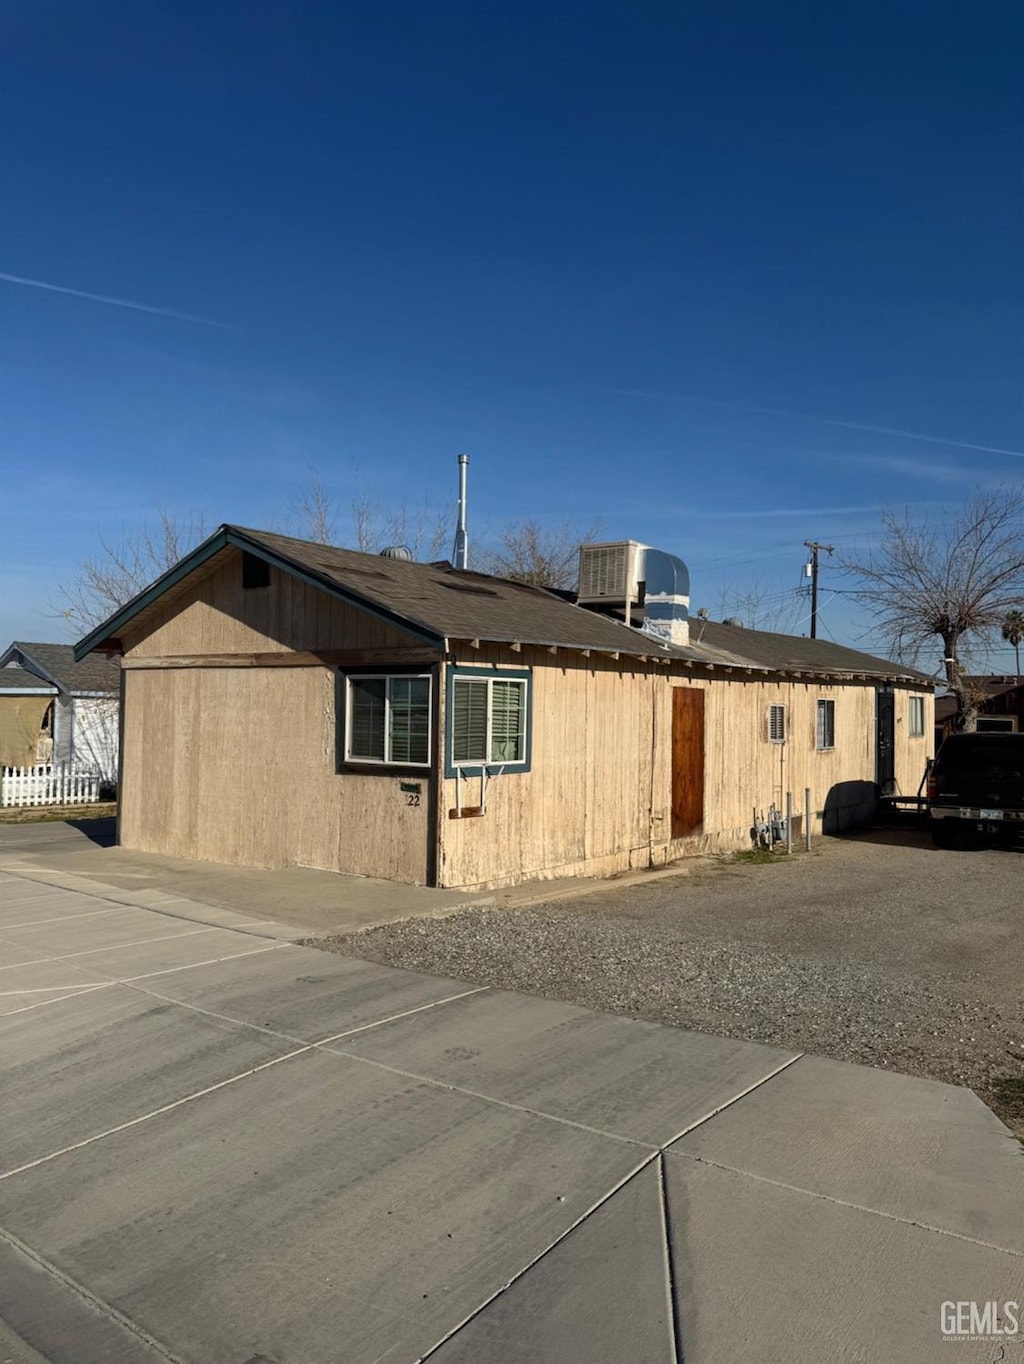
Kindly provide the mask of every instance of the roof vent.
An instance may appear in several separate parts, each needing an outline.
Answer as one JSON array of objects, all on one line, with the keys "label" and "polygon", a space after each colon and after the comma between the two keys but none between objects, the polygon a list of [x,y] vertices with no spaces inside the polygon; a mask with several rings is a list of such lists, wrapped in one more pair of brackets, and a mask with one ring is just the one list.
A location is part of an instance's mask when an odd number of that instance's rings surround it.
[{"label": "roof vent", "polygon": [[722,620],[723,625],[742,628],[742,621],[736,617],[728,617]]},{"label": "roof vent", "polygon": [[404,545],[396,545],[386,547],[380,551],[380,557],[410,562],[414,560],[414,555],[410,548]]}]

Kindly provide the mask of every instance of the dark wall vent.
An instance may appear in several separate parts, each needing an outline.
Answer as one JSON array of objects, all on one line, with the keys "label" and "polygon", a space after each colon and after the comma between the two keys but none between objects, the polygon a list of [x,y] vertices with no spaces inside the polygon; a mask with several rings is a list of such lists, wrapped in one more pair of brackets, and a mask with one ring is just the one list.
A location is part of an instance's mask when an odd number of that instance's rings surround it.
[{"label": "dark wall vent", "polygon": [[270,585],[270,565],[264,560],[243,550],[242,567],[242,585],[245,590],[267,587]]}]

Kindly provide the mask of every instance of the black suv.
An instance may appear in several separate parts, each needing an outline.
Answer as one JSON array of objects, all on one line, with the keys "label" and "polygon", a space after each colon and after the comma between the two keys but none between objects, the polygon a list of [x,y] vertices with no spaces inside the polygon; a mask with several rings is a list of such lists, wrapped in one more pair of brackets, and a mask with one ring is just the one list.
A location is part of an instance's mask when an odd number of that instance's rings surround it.
[{"label": "black suv", "polygon": [[1011,839],[1024,834],[1024,733],[987,733],[965,732],[948,737],[940,748],[928,780],[929,815],[933,843],[940,848],[952,848],[959,832],[969,833],[979,841],[982,837]]}]

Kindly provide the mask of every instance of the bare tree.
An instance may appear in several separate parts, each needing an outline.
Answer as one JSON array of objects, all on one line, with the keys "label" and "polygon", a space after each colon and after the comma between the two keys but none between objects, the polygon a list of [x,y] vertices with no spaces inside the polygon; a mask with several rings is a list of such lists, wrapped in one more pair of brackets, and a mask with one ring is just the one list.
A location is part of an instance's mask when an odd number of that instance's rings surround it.
[{"label": "bare tree", "polygon": [[444,551],[452,534],[453,515],[425,499],[421,503],[383,493],[363,480],[358,464],[352,461],[346,516],[344,500],[325,480],[317,468],[309,466],[304,480],[288,507],[286,525],[289,532],[318,543],[353,548],[366,553],[379,553],[383,548],[394,545],[406,545],[417,559],[437,557]]},{"label": "bare tree", "polygon": [[750,583],[741,586],[733,583],[724,584],[718,594],[718,619],[735,618],[747,629],[784,633],[791,632],[796,626],[805,598],[801,590],[796,588],[780,591],[755,579]]},{"label": "bare tree", "polygon": [[1020,645],[1024,638],[1024,611],[1015,608],[1008,611],[1001,624],[1001,633],[1002,639],[1011,645],[1015,652],[1015,675],[1020,678]]},{"label": "bare tree", "polygon": [[567,520],[551,525],[543,525],[531,518],[505,524],[494,547],[476,551],[472,566],[485,572],[535,586],[569,590],[577,585],[578,547],[596,540],[602,529],[599,521],[585,527],[575,526]]},{"label": "bare tree", "polygon": [[307,538],[316,543],[326,545],[334,544],[339,511],[336,498],[326,487],[318,470],[310,464],[305,482],[301,485],[290,509],[300,523],[300,532]]},{"label": "bare tree", "polygon": [[868,605],[895,649],[912,661],[936,638],[941,641],[946,680],[957,701],[965,730],[975,730],[980,700],[969,679],[966,666],[972,642],[980,643],[992,635],[1024,593],[1024,488],[1006,488],[980,492],[957,512],[917,524],[891,510],[883,510],[881,543],[863,559],[846,561],[843,565],[863,582],[856,596]]},{"label": "bare tree", "polygon": [[403,545],[411,551],[415,559],[438,558],[446,551],[453,532],[454,522],[453,514],[425,500],[421,503],[389,499],[363,485],[358,485],[351,504],[353,547],[367,553],[378,553],[387,546]]},{"label": "bare tree", "polygon": [[75,579],[57,588],[58,610],[78,635],[101,623],[191,551],[206,535],[202,513],[182,518],[168,511],[159,511],[155,526],[145,522],[138,531],[125,534],[117,541],[99,536],[99,550],[83,562]]}]

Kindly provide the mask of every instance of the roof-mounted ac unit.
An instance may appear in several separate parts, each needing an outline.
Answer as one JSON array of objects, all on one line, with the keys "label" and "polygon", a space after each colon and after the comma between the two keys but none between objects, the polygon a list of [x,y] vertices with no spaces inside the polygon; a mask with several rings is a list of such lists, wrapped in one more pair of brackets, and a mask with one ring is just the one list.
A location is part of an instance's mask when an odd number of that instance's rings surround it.
[{"label": "roof-mounted ac unit", "polygon": [[635,541],[626,541],[581,545],[579,553],[579,580],[578,601],[582,605],[637,603],[639,595],[639,585],[643,577],[644,553],[647,547]]}]

